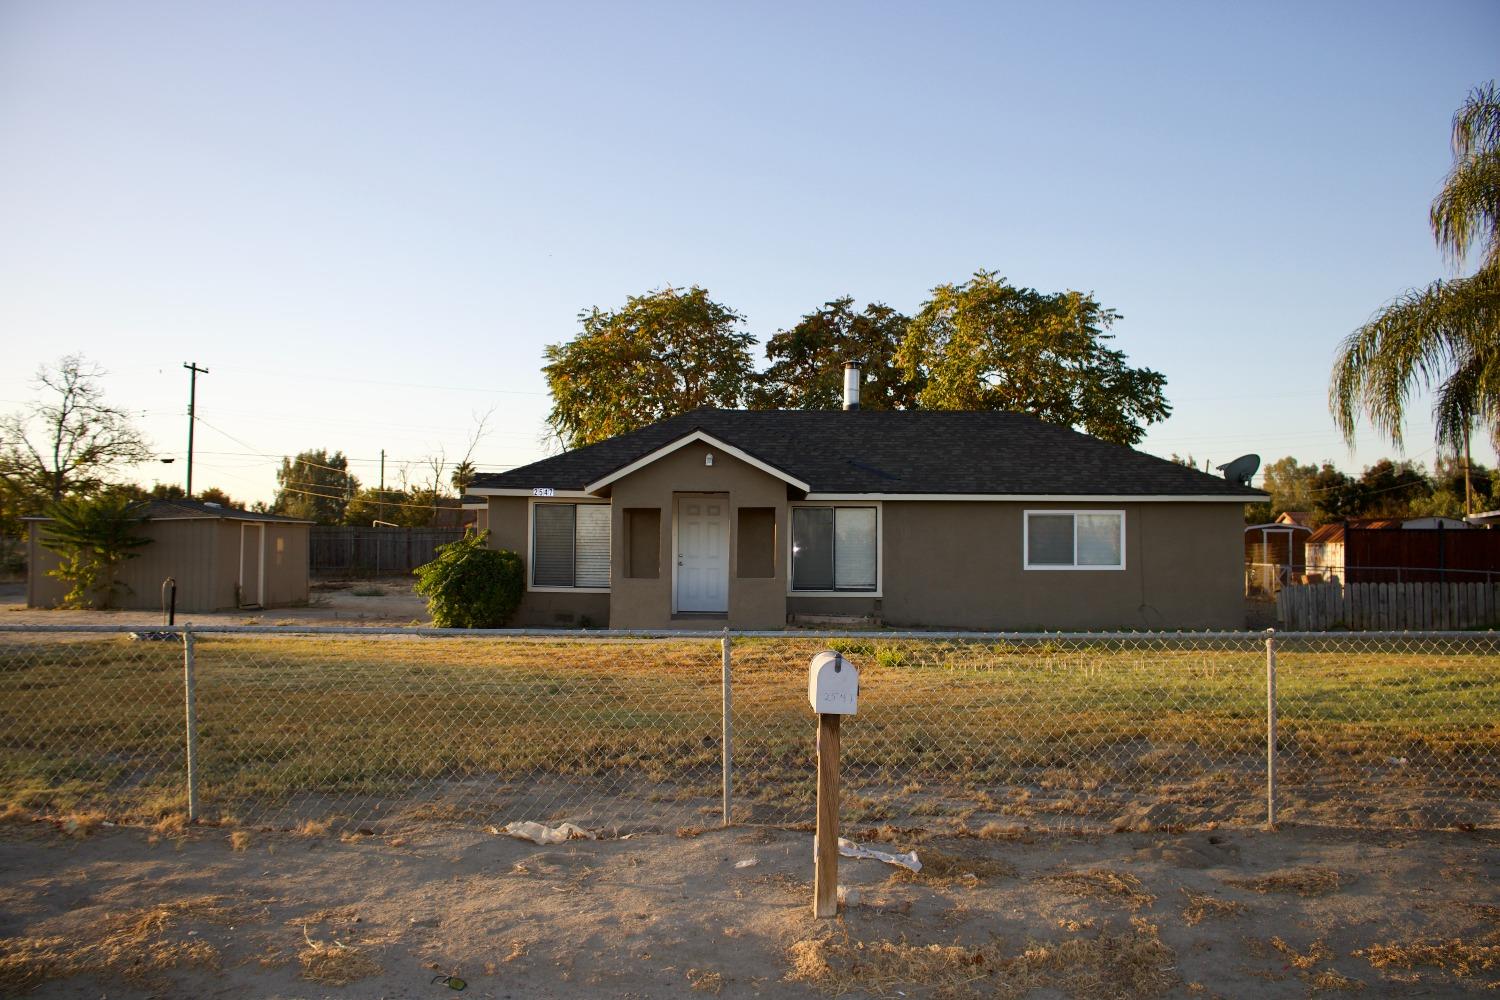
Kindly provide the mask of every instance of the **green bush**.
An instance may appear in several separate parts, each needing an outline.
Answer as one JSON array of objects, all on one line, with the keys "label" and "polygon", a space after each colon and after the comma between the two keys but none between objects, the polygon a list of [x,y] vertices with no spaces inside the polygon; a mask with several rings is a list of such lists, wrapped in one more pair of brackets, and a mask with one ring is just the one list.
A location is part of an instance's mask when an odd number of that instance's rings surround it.
[{"label": "green bush", "polygon": [[524,572],[522,559],[513,551],[490,549],[485,545],[489,532],[466,534],[463,539],[438,547],[435,560],[417,568],[414,572],[419,579],[414,591],[428,598],[428,609],[436,626],[446,628],[495,628],[504,626],[518,607],[523,592]]}]

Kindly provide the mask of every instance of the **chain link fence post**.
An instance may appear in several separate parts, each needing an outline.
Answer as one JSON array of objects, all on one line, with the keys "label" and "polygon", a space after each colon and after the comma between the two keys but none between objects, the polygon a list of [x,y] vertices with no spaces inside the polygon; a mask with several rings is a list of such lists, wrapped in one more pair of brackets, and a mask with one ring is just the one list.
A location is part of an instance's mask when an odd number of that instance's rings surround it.
[{"label": "chain link fence post", "polygon": [[732,655],[732,640],[727,626],[721,640],[722,670],[722,826],[729,827],[732,823],[732,796],[733,776],[732,743],[732,682],[731,677]]},{"label": "chain link fence post", "polygon": [[197,774],[197,735],[194,642],[194,637],[190,624],[183,627],[184,664],[184,680],[186,753],[188,820],[194,823],[199,817]]},{"label": "chain link fence post", "polygon": [[1277,654],[1274,628],[1267,628],[1265,641],[1266,655],[1267,731],[1266,736],[1267,774],[1267,830],[1274,829],[1277,821],[1277,751],[1278,733],[1277,704]]}]

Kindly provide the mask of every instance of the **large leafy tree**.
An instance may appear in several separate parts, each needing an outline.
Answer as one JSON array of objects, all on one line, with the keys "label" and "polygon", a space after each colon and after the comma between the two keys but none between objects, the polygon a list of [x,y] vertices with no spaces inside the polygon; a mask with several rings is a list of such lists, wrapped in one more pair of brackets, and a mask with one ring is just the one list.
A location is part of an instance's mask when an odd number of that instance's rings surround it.
[{"label": "large leafy tree", "polygon": [[278,489],[272,505],[272,512],[290,517],[311,520],[319,524],[338,524],[344,521],[345,508],[359,490],[358,480],[348,472],[348,461],[341,451],[329,453],[324,449],[302,451],[294,458],[285,458],[276,474]]},{"label": "large leafy tree", "polygon": [[751,397],[755,408],[818,409],[840,409],[843,401],[843,365],[850,361],[858,362],[863,370],[860,406],[871,411],[914,408],[921,383],[908,377],[895,360],[907,330],[909,318],[884,304],[872,303],[856,313],[852,296],[826,302],[823,307],[803,316],[796,325],[771,337],[764,350],[771,363]]},{"label": "large leafy tree", "polygon": [[45,511],[50,518],[42,534],[42,545],[60,555],[60,566],[49,573],[71,585],[63,604],[71,608],[108,608],[116,591],[124,587],[116,578],[120,566],[126,561],[139,555],[138,549],[152,540],[137,533],[141,519],[140,504],[123,492],[113,492],[95,497],[71,497],[49,504]]},{"label": "large leafy tree", "polygon": [[1411,462],[1382,459],[1364,469],[1358,481],[1359,515],[1365,517],[1401,518],[1409,515],[1412,504],[1430,496],[1432,488],[1422,468]]},{"label": "large leafy tree", "polygon": [[611,312],[596,308],[580,313],[581,332],[571,341],[546,346],[544,372],[554,404],[547,420],[554,434],[566,448],[587,445],[705,405],[735,407],[744,403],[755,378],[749,351],[754,338],[742,329],[743,316],[710,298],[706,290],[696,285],[686,290],[670,288],[630,297],[624,306]]},{"label": "large leafy tree", "polygon": [[0,418],[0,479],[3,483],[7,513],[37,513],[46,503],[55,503],[69,496],[95,494],[118,479],[127,467],[151,458],[150,450],[125,411],[106,403],[100,381],[107,372],[80,356],[73,354],[39,370],[34,381],[43,397],[25,409]]},{"label": "large leafy tree", "polygon": [[1429,212],[1435,243],[1456,268],[1477,255],[1479,268],[1471,275],[1436,282],[1401,295],[1343,341],[1335,361],[1330,390],[1330,407],[1344,438],[1353,443],[1358,417],[1366,416],[1377,430],[1399,446],[1407,403],[1414,390],[1432,391],[1437,443],[1450,452],[1467,453],[1470,430],[1478,425],[1500,447],[1500,92],[1493,81],[1472,90],[1452,120],[1453,165]]},{"label": "large leafy tree", "polygon": [[911,323],[898,357],[906,379],[922,385],[916,401],[924,409],[1023,411],[1115,443],[1134,444],[1143,436],[1145,426],[1168,417],[1171,409],[1164,396],[1165,375],[1148,369],[1130,367],[1123,352],[1108,346],[1112,336],[1105,331],[1121,316],[1079,291],[1048,293],[1013,286],[994,272],[978,271],[967,283],[939,285]]}]

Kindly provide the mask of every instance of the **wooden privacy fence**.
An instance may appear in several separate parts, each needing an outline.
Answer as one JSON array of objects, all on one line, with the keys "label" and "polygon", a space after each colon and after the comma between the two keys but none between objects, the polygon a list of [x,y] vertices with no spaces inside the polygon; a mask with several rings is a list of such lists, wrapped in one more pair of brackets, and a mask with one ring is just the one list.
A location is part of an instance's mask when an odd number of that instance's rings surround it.
[{"label": "wooden privacy fence", "polygon": [[1470,582],[1466,583],[1340,583],[1289,585],[1279,590],[1276,601],[1278,626],[1289,630],[1322,630],[1340,628],[1355,630],[1432,630],[1500,627],[1500,584]]},{"label": "wooden privacy fence", "polygon": [[310,573],[316,575],[407,573],[433,559],[438,546],[463,538],[465,528],[403,528],[330,526],[314,525],[310,531]]}]

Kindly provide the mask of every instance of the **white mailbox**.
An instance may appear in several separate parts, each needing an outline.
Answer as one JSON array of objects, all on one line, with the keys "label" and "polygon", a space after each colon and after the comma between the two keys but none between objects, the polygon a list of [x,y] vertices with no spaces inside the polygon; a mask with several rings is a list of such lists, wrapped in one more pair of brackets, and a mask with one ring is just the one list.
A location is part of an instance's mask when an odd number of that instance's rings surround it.
[{"label": "white mailbox", "polygon": [[834,651],[825,651],[814,655],[809,666],[809,701],[818,714],[851,715],[856,714],[859,680],[857,670],[851,662]]}]

